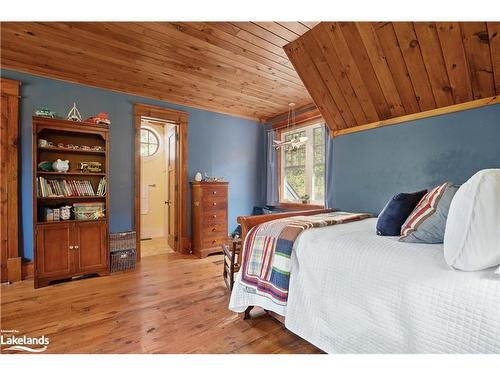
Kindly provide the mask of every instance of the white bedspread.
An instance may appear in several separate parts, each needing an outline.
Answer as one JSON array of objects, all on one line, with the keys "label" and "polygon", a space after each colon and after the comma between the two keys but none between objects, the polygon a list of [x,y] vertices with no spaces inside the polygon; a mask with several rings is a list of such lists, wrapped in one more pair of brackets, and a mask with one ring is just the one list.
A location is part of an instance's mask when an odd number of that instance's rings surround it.
[{"label": "white bedspread", "polygon": [[376,219],[368,219],[359,222],[307,230],[296,241],[293,254],[288,304],[282,311],[276,311],[276,307],[247,293],[236,282],[229,307],[234,311],[243,311],[247,305],[257,305],[284,314],[287,328],[328,353],[500,353],[500,277],[494,274],[494,269],[476,272],[461,272],[450,269],[444,261],[442,245],[412,244],[399,242],[393,237],[380,237],[375,234]]}]

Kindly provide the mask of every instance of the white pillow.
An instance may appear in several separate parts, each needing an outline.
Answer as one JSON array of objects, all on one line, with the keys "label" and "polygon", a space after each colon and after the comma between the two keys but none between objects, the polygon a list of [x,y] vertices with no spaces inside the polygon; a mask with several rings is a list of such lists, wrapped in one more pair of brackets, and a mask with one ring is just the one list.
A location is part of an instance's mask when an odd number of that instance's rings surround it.
[{"label": "white pillow", "polygon": [[451,203],[448,215],[444,238],[444,256],[447,263],[453,268],[466,271],[474,271],[500,265],[500,169],[486,169],[478,172],[459,188]]}]

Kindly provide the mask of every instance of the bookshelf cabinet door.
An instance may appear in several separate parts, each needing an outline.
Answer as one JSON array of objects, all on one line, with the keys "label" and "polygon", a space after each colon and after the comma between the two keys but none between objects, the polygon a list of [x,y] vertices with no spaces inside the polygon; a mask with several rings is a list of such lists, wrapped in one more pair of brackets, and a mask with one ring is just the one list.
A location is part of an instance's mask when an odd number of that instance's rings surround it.
[{"label": "bookshelf cabinet door", "polygon": [[36,269],[38,278],[66,276],[70,276],[72,272],[72,251],[69,247],[73,245],[72,240],[72,225],[64,223],[56,223],[58,224],[39,225],[37,232],[37,252]]},{"label": "bookshelf cabinet door", "polygon": [[78,247],[76,253],[75,251],[76,257],[77,272],[100,271],[108,268],[107,232],[107,226],[106,222],[99,222],[84,222],[75,224],[75,228],[76,242]]}]

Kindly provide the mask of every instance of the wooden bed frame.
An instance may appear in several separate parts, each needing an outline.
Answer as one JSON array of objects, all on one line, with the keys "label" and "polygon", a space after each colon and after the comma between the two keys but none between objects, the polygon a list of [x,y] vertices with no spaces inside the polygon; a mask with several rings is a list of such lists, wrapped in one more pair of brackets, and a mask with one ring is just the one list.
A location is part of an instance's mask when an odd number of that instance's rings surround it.
[{"label": "wooden bed frame", "polygon": [[[277,219],[279,219],[296,216],[307,216],[319,214],[332,212],[337,211],[334,209],[305,209],[305,210],[285,212],[273,214],[269,214],[249,216],[239,216],[236,221],[241,225],[242,233],[242,243],[244,243],[245,238],[250,229],[257,225]],[[267,313],[282,323],[284,323],[284,317],[278,314],[271,311],[265,310]],[[249,306],[244,313],[244,320],[251,319],[250,311],[256,306]]]}]

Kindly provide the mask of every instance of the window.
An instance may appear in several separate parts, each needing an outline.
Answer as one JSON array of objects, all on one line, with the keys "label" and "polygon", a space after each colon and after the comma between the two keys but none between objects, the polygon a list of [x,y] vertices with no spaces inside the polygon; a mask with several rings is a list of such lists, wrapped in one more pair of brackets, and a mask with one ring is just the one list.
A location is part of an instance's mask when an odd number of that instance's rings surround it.
[{"label": "window", "polygon": [[157,135],[151,130],[145,127],[141,128],[141,132],[140,151],[141,157],[149,157],[154,155],[158,151],[159,147],[159,140]]},{"label": "window", "polygon": [[302,202],[305,198],[312,203],[319,204],[323,204],[324,200],[324,175],[325,171],[324,158],[325,153],[324,142],[324,123],[319,123],[304,128],[282,133],[282,140],[286,142],[298,137],[306,137],[309,139],[297,149],[293,150],[284,146],[281,150],[282,159],[281,168],[282,187],[281,196],[281,200],[285,202]]}]

